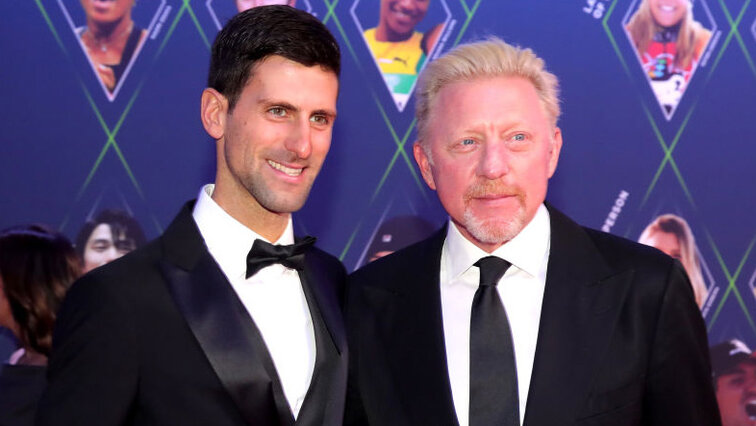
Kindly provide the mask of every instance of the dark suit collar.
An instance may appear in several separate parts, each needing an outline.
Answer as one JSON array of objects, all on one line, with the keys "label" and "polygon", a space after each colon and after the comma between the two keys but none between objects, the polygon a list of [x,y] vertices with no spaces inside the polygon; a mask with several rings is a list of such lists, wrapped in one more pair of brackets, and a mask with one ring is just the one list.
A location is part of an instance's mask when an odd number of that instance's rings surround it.
[{"label": "dark suit collar", "polygon": [[331,344],[335,345],[337,352],[341,355],[346,349],[346,335],[341,314],[342,309],[340,300],[341,295],[336,293],[333,281],[333,272],[324,269],[324,262],[318,261],[318,252],[314,250],[310,250],[305,256],[304,269],[300,274],[302,284],[308,288],[314,301],[308,299],[308,303],[315,303],[323,320],[329,334],[331,340]]},{"label": "dark suit collar", "polygon": [[341,315],[341,307],[340,296],[335,289],[341,287],[335,280],[344,278],[343,268],[338,271],[328,269],[335,264],[318,259],[322,254],[318,249],[310,249],[305,256],[305,268],[299,274],[308,303],[316,341],[316,362],[307,394],[296,421],[296,425],[315,425],[330,424],[343,419],[343,400],[335,401],[333,395],[338,394],[337,389],[345,375],[348,353],[347,353],[345,332]]},{"label": "dark suit collar", "polygon": [[444,338],[440,295],[439,274],[441,253],[447,230],[445,226],[428,239],[406,249],[405,255],[394,258],[411,259],[411,264],[398,266],[404,276],[395,283],[383,283],[380,288],[364,287],[364,296],[371,298],[385,316],[385,323],[393,328],[386,333],[392,337],[390,347],[385,347],[392,371],[389,377],[395,378],[399,401],[412,401],[402,407],[412,424],[457,425],[449,379]]},{"label": "dark suit collar", "polygon": [[[219,378],[249,424],[293,424],[294,420],[272,360],[260,333],[233,289],[208,251],[192,216],[194,202],[188,202],[161,237],[164,259],[161,266],[173,298]],[[340,316],[341,308],[340,297],[333,282],[337,271],[329,270],[321,257],[326,255],[313,248],[305,256],[305,266],[300,275],[316,330],[317,347],[321,353],[325,345],[331,345],[337,354],[346,357],[346,342],[344,326]],[[314,373],[313,378],[321,381],[326,388],[318,392],[328,397],[328,388],[338,367],[330,366]],[[304,408],[312,404],[309,393]],[[339,417],[333,413],[326,412],[327,418]]]},{"label": "dark suit collar", "polygon": [[586,231],[557,210],[547,205],[551,218],[551,242],[546,283],[533,371],[528,398],[524,426],[550,424],[548,419],[559,418],[574,418],[586,397],[595,367],[608,342],[632,275],[632,271],[615,271],[605,260]]},{"label": "dark suit collar", "polygon": [[233,289],[207,250],[191,215],[193,203],[187,203],[161,237],[164,259],[160,265],[170,292],[179,310],[183,315],[215,372],[248,423],[293,425],[294,420],[285,397],[273,363],[260,333]]},{"label": "dark suit collar", "polygon": [[182,208],[177,216],[173,220],[160,238],[162,246],[164,258],[169,262],[185,270],[192,270],[203,251],[207,251],[199,231],[192,217],[192,210],[196,201],[188,201]]}]

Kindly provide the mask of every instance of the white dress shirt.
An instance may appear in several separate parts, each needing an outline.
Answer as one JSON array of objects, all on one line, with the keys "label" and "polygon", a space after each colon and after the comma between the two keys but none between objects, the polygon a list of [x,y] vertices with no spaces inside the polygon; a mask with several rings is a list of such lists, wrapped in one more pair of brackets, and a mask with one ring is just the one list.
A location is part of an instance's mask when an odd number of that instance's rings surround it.
[{"label": "white dress shirt", "polygon": [[542,204],[533,218],[516,237],[489,254],[466,239],[451,220],[442,250],[440,272],[441,300],[448,369],[454,404],[460,426],[469,425],[470,353],[470,326],[472,302],[479,285],[479,268],[472,265],[481,258],[493,255],[509,261],[512,265],[500,280],[497,289],[506,311],[513,338],[518,382],[520,423],[523,421],[534,360],[548,263],[550,243],[550,219],[547,209]]},{"label": "white dress shirt", "polygon": [[[239,222],[222,209],[211,197],[215,185],[203,186],[193,211],[193,217],[209,251],[229,281],[259,330],[275,365],[284,393],[296,419],[310,384],[314,368],[316,351],[314,330],[307,301],[297,271],[275,263],[264,268],[246,280],[246,257],[256,238],[269,242]],[[285,245],[294,243],[292,222],[290,218],[287,227],[279,240],[271,243]]]}]

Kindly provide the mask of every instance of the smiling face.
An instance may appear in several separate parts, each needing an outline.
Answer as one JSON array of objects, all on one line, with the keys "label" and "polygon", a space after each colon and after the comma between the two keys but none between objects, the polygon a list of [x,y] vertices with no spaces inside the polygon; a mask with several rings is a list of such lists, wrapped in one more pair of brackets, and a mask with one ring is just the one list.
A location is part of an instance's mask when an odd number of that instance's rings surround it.
[{"label": "smiling face", "polygon": [[135,0],[81,0],[81,3],[87,17],[88,25],[91,21],[92,24],[115,24],[126,18],[130,19],[131,7],[132,9]]},{"label": "smiling face", "polygon": [[671,27],[680,23],[687,13],[689,5],[689,0],[648,0],[652,16],[657,24],[663,27]]},{"label": "smiling face", "polygon": [[430,110],[426,147],[429,151],[430,158],[419,143],[415,145],[414,153],[426,183],[437,192],[442,205],[465,237],[485,251],[490,252],[516,236],[533,217],[545,198],[548,180],[555,171],[562,142],[560,130],[552,126],[532,82],[518,77],[492,77],[452,83],[440,90]]},{"label": "smiling face", "polygon": [[417,25],[425,16],[427,12],[430,0],[382,0],[380,10],[379,33],[385,31],[386,35],[386,40],[379,41],[401,41],[409,38]]},{"label": "smiling face", "polygon": [[737,370],[730,374],[723,375],[717,379],[717,391],[716,395],[720,410],[723,426],[756,426],[756,358],[750,362],[745,362],[738,364]]},{"label": "smiling face", "polygon": [[[207,132],[218,141],[218,169],[213,199],[232,216],[248,226],[253,222],[265,223],[276,217],[288,219],[288,214],[301,208],[329,150],[336,109],[338,80],[335,74],[318,66],[308,67],[279,56],[271,56],[256,65],[233,110],[228,112],[228,100],[213,89],[206,89],[203,95],[203,120]],[[265,230],[253,229],[260,234]]]}]

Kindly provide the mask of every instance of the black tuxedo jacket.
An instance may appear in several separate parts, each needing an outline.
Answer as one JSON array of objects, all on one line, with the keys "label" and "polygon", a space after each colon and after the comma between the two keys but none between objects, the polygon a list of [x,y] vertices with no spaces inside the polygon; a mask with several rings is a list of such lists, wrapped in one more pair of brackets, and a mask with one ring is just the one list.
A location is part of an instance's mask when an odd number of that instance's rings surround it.
[{"label": "black tuxedo jacket", "polygon": [[[271,357],[258,330],[228,281],[207,250],[191,214],[192,206],[189,202],[161,237],[145,247],[88,274],[73,285],[65,300],[57,321],[48,376],[49,384],[38,407],[37,425],[294,425],[294,419],[287,403]],[[314,325],[317,353],[312,381],[295,425],[339,425],[342,421],[347,375],[347,350],[341,310],[345,271],[339,260],[313,247],[305,254],[305,269],[300,273]]]},{"label": "black tuxedo jacket", "polygon": [[[550,254],[535,359],[524,421],[524,426],[610,425],[711,426],[720,424],[710,373],[706,332],[687,277],[679,263],[651,248],[579,226],[551,207],[551,228]],[[354,273],[348,280],[347,325],[351,358],[346,424],[392,425],[457,425],[446,361],[439,281],[440,256],[447,229],[443,229],[430,238],[370,264]]]}]

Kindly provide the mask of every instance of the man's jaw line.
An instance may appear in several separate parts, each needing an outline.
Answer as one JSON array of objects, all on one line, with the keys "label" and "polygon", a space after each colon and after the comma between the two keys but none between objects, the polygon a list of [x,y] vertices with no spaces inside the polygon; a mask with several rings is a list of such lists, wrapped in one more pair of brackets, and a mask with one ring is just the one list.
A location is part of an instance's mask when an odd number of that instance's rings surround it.
[{"label": "man's jaw line", "polygon": [[493,253],[497,249],[505,244],[511,240],[488,242],[480,240],[469,230],[467,228],[464,223],[458,222],[452,218],[451,219],[464,238],[479,248],[488,253]]}]

